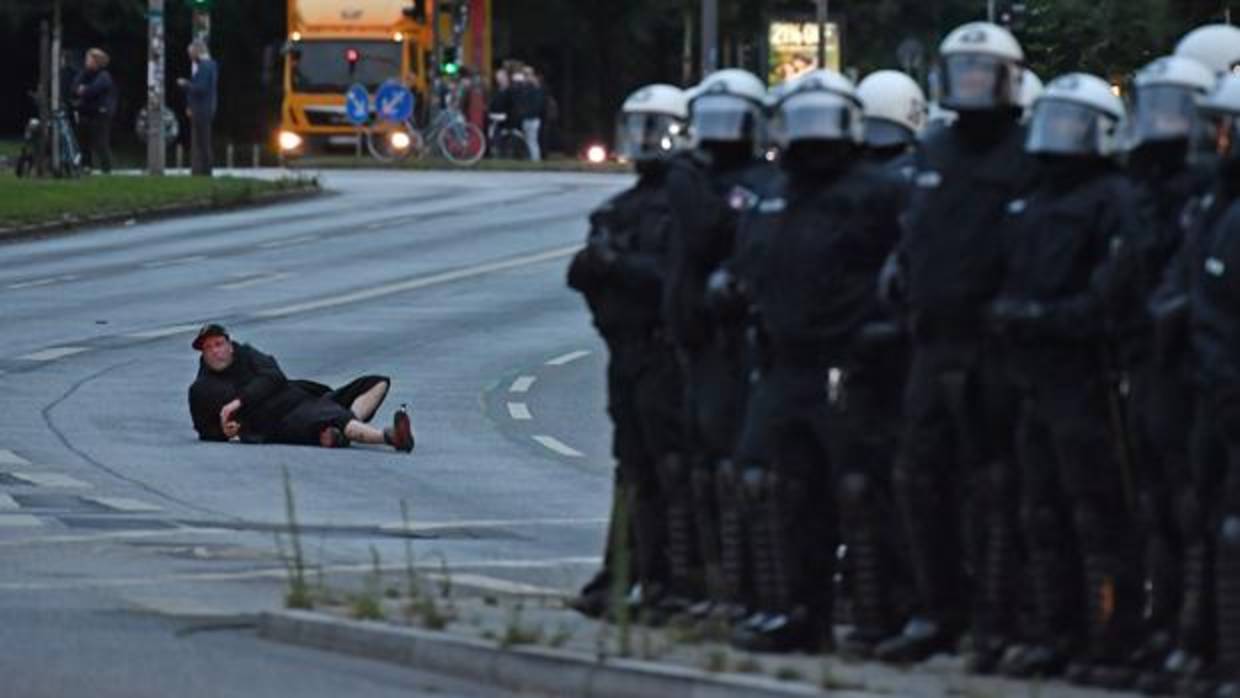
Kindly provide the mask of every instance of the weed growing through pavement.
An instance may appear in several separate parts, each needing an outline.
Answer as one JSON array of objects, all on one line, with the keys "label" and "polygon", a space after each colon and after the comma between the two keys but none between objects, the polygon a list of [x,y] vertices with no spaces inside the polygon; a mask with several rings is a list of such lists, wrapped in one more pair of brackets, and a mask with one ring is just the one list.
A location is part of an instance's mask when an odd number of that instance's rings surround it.
[{"label": "weed growing through pavement", "polygon": [[287,570],[288,588],[285,599],[285,607],[295,609],[311,609],[313,604],[305,573],[305,561],[301,544],[300,530],[298,526],[293,488],[290,474],[286,465],[281,466],[287,520],[291,550],[291,555],[285,554],[278,531],[276,535],[277,547]]},{"label": "weed growing through pavement", "polygon": [[628,597],[631,581],[629,545],[629,522],[626,486],[618,483],[614,489],[613,515],[614,519],[612,526],[615,533],[610,561],[612,574],[608,605],[611,618],[617,625],[618,633],[617,655],[621,657],[631,657],[631,628],[632,622]]},{"label": "weed growing through pavement", "polygon": [[517,602],[512,606],[504,633],[500,641],[501,648],[507,648],[519,645],[540,644],[543,638],[543,629],[539,626],[527,626],[523,621],[523,602]]},{"label": "weed growing through pavement", "polygon": [[803,674],[798,668],[789,666],[783,666],[776,669],[775,674],[775,678],[780,681],[801,681],[805,678]]},{"label": "weed growing through pavement", "polygon": [[382,620],[384,615],[380,593],[382,586],[382,570],[379,552],[375,546],[371,544],[370,549],[372,568],[365,581],[363,591],[354,597],[351,606],[351,614],[353,618],[360,620]]}]

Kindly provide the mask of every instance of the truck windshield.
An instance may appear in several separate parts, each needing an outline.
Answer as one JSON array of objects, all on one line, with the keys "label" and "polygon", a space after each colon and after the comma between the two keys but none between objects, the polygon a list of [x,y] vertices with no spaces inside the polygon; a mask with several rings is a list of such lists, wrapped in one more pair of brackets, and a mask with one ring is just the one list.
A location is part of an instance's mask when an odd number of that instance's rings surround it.
[{"label": "truck windshield", "polygon": [[298,43],[296,49],[290,56],[292,63],[292,86],[295,91],[313,93],[342,93],[353,83],[361,83],[372,91],[384,81],[390,79],[400,80],[402,71],[401,60],[403,44],[392,41],[333,40],[329,41],[304,41]]}]

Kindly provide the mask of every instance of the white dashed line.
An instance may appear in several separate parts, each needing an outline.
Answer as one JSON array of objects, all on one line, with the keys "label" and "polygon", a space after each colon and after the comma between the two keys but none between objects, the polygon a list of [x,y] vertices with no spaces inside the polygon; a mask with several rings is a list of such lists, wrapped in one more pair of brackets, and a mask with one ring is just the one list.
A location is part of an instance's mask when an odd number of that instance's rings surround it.
[{"label": "white dashed line", "polygon": [[206,260],[209,257],[202,255],[197,255],[163,260],[159,260],[143,263],[142,267],[148,269],[154,269],[166,267],[193,263]]},{"label": "white dashed line", "polygon": [[569,457],[582,457],[585,455],[569,446],[554,437],[546,435],[534,435],[532,438],[545,447],[561,455]]},{"label": "white dashed line", "polygon": [[10,476],[34,486],[54,488],[91,488],[90,484],[67,475],[56,473],[9,473]]},{"label": "white dashed line", "polygon": [[37,517],[29,515],[19,514],[5,514],[0,516],[0,529],[5,528],[30,528],[43,526],[43,521]]},{"label": "white dashed line", "polygon": [[57,283],[73,281],[79,278],[77,275],[66,275],[10,284],[5,288],[15,290],[39,287]]},{"label": "white dashed line", "polygon": [[20,509],[20,505],[9,495],[0,492],[0,511],[12,511]]},{"label": "white dashed line", "polygon": [[222,290],[236,290],[255,286],[266,283],[282,280],[291,276],[287,273],[271,273],[239,281],[221,285],[218,287]]},{"label": "white dashed line", "polygon": [[594,517],[590,518],[551,518],[529,519],[493,519],[425,522],[412,522],[407,525],[403,522],[384,524],[379,527],[381,531],[396,533],[407,531],[416,533],[423,532],[431,532],[444,529],[469,528],[517,528],[525,526],[571,526],[600,525],[608,523],[608,518]]},{"label": "white dashed line", "polygon": [[20,360],[37,361],[50,361],[88,351],[88,348],[82,347],[55,347],[23,356],[17,358]]},{"label": "white dashed line", "polygon": [[252,316],[261,319],[280,317],[299,313],[336,307],[395,294],[530,265],[570,256],[580,249],[579,244],[502,261],[482,264],[462,269],[380,286],[374,288],[336,296],[322,300],[303,303],[257,312]]},{"label": "white dashed line", "polygon": [[194,332],[201,327],[197,324],[187,324],[185,325],[171,326],[126,334],[125,337],[140,339],[153,339]]},{"label": "white dashed line", "polygon": [[95,503],[118,512],[131,513],[148,513],[162,511],[161,507],[138,500],[126,498],[112,497],[83,497],[84,500]]},{"label": "white dashed line", "polygon": [[535,376],[524,375],[515,379],[509,390],[513,393],[524,393],[528,392],[537,379]]},{"label": "white dashed line", "polygon": [[4,449],[0,449],[0,464],[5,465],[29,465],[30,462],[10,450]]},{"label": "white dashed line", "polygon": [[260,244],[259,247],[263,249],[274,249],[294,246],[303,243],[317,240],[318,236],[301,236],[298,237],[280,240],[275,240]]},{"label": "white dashed line", "polygon": [[590,355],[591,352],[582,350],[568,353],[545,362],[547,366],[562,366]]},{"label": "white dashed line", "polygon": [[532,419],[532,414],[525,403],[517,402],[508,402],[507,407],[511,418],[515,420],[521,420],[523,421]]}]

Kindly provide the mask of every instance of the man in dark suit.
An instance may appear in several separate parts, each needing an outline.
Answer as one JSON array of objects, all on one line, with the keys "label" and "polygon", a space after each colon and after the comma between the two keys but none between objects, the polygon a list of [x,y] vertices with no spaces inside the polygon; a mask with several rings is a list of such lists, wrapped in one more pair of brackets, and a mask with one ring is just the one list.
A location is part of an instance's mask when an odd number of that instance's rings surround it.
[{"label": "man in dark suit", "polygon": [[218,72],[216,63],[210,58],[207,46],[202,40],[193,40],[188,49],[188,54],[193,65],[192,78],[178,78],[178,84],[187,94],[187,114],[190,118],[192,139],[191,152],[192,175],[212,176],[211,124],[217,108],[217,90]]}]

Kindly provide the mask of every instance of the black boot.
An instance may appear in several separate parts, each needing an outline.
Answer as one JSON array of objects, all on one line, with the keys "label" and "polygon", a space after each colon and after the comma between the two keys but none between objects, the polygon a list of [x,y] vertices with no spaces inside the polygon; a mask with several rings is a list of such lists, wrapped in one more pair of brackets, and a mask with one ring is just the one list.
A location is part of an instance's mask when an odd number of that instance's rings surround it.
[{"label": "black boot", "polygon": [[706,595],[696,606],[694,614],[701,617],[708,615],[715,605],[722,602],[724,595],[722,582],[719,520],[715,471],[716,463],[703,461],[693,468],[691,475],[694,523],[698,556],[701,562]]},{"label": "black boot", "polygon": [[1217,698],[1236,696],[1240,683],[1240,512],[1231,512],[1224,518],[1220,527],[1217,548],[1215,578],[1218,627],[1218,648],[1216,665],[1221,682]]},{"label": "black boot", "polygon": [[753,594],[749,577],[748,556],[746,546],[745,518],[740,488],[739,470],[731,460],[720,461],[716,477],[716,487],[719,517],[720,549],[720,579],[722,587],[722,605],[717,614],[729,625],[739,622],[748,615],[747,609],[753,606]]},{"label": "black boot", "polygon": [[889,572],[887,568],[881,517],[884,511],[879,506],[872,478],[864,473],[852,473],[841,479],[839,495],[842,518],[841,532],[847,551],[848,569],[847,573],[848,587],[851,592],[852,629],[843,639],[840,650],[851,657],[870,658],[879,643],[896,632],[888,590]]},{"label": "black boot", "polygon": [[701,585],[694,553],[695,545],[690,475],[687,465],[681,456],[673,454],[664,457],[659,470],[666,508],[666,550],[669,576],[668,593],[663,601],[662,611],[666,616],[683,612],[697,599],[701,599]]}]

